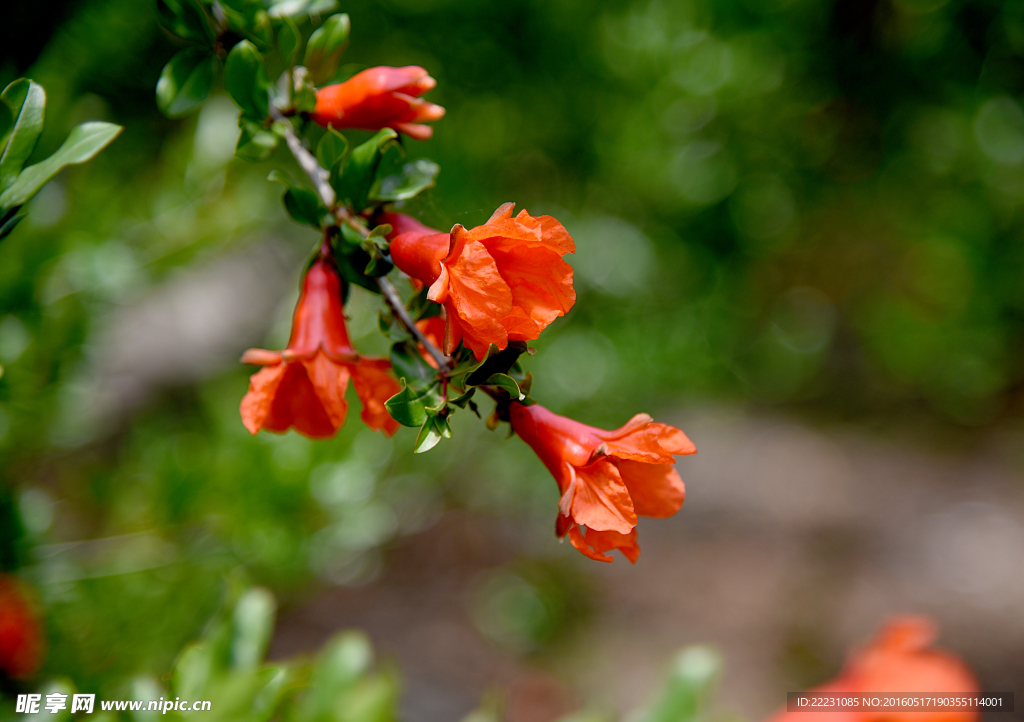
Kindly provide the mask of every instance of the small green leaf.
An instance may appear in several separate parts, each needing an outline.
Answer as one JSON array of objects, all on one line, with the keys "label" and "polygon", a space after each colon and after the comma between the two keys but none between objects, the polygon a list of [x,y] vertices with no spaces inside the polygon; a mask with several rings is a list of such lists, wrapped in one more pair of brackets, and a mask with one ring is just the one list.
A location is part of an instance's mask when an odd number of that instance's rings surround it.
[{"label": "small green leaf", "polygon": [[348,151],[348,143],[346,138],[341,134],[333,129],[328,129],[320,141],[317,146],[316,154],[318,161],[323,168],[330,169],[340,160],[342,160]]},{"label": "small green leaf", "polygon": [[268,176],[268,180],[280,182],[287,187],[282,199],[286,210],[293,220],[310,225],[320,230],[324,216],[329,212],[321,204],[315,191],[299,186],[286,174],[274,169]]},{"label": "small green leaf", "polygon": [[372,138],[352,150],[342,172],[336,175],[333,171],[331,175],[332,184],[339,198],[349,202],[358,212],[366,208],[368,193],[373,184],[384,152],[397,143],[397,132],[389,128],[384,128],[376,133]]},{"label": "small green leaf", "polygon": [[404,379],[409,386],[415,388],[424,388],[429,386],[437,380],[437,370],[425,361],[415,348],[415,345],[407,343],[396,343],[391,347],[390,358],[394,372],[400,379]]},{"label": "small green leaf", "polygon": [[[435,447],[443,437],[443,422],[439,423],[440,420],[435,416],[430,416],[423,424],[417,437],[414,447],[414,454],[424,453]],[[450,429],[447,436],[450,438]]]},{"label": "small green leaf", "polygon": [[211,646],[203,642],[195,642],[186,647],[181,653],[175,663],[172,674],[172,686],[176,693],[187,698],[202,698],[212,675],[213,663]]},{"label": "small green leaf", "polygon": [[241,132],[235,151],[238,157],[251,161],[260,161],[265,160],[273,153],[279,141],[279,136],[273,132],[265,128],[261,124],[241,118]]},{"label": "small green leaf", "polygon": [[[10,235],[21,220],[25,219],[27,212],[18,212],[20,206],[13,208],[4,216],[0,220],[0,240],[3,240],[6,236]],[[0,376],[2,376],[2,371],[0,371]]]},{"label": "small green leaf", "polygon": [[199,43],[210,47],[215,39],[215,34],[209,17],[198,0],[158,0],[157,4],[159,21],[168,31],[181,38]]},{"label": "small green leaf", "polygon": [[10,108],[6,102],[0,102],[0,155],[3,151],[9,134],[13,128],[14,122],[14,116]]},{"label": "small green leaf", "polygon": [[124,128],[120,126],[100,121],[90,121],[75,127],[60,148],[48,158],[23,170],[15,182],[0,195],[0,209],[12,208],[23,204],[38,192],[41,187],[67,165],[82,163],[91,159],[118,136]]},{"label": "small green leaf", "polygon": [[308,69],[312,83],[318,87],[330,80],[337,70],[341,56],[348,42],[350,30],[350,19],[346,13],[329,16],[320,27],[312,33],[307,44],[303,64]]},{"label": "small green leaf", "polygon": [[369,199],[383,201],[394,201],[407,200],[413,198],[423,191],[434,186],[441,167],[435,162],[424,159],[420,159],[405,165],[400,173],[388,176],[377,180],[369,194]]},{"label": "small green leaf", "polygon": [[232,662],[235,668],[248,670],[255,669],[262,661],[273,630],[276,605],[273,595],[265,589],[255,588],[245,593],[236,605],[233,616]]},{"label": "small green leaf", "polygon": [[290,17],[285,16],[284,21],[279,31],[278,38],[278,44],[281,55],[286,67],[290,69],[295,66],[298,60],[298,53],[301,42],[301,34],[295,22]]},{"label": "small green leaf", "polygon": [[306,112],[311,112],[315,109],[316,103],[316,89],[307,83],[301,83],[293,90],[293,106],[297,111]]},{"label": "small green leaf", "polygon": [[487,378],[482,385],[495,386],[509,393],[513,400],[521,400],[525,399],[525,395],[521,392],[519,387],[515,380],[505,374],[497,373]]},{"label": "small green leaf", "polygon": [[227,21],[228,28],[237,34],[253,42],[262,49],[268,49],[272,46],[273,34],[269,16],[259,0],[220,0],[219,4]]},{"label": "small green leaf", "polygon": [[511,341],[505,349],[497,351],[496,347],[490,349],[486,358],[482,361],[470,366],[470,371],[466,380],[467,385],[480,385],[488,383],[487,379],[496,374],[507,374],[515,364],[520,355],[526,352],[528,346],[522,341]]},{"label": "small green leaf", "polygon": [[335,11],[338,6],[337,0],[280,0],[272,4],[268,11],[271,17],[277,18],[286,17],[294,17],[302,14],[315,15],[322,15]]},{"label": "small green leaf", "polygon": [[722,663],[720,655],[709,647],[693,646],[684,649],[678,654],[672,665],[669,679],[656,702],[639,718],[641,722],[698,722],[705,718],[711,690],[721,670]]},{"label": "small green leaf", "polygon": [[254,120],[262,120],[269,115],[269,80],[259,52],[249,40],[243,40],[236,44],[227,57],[225,65],[224,84],[230,95],[242,109],[243,114]]},{"label": "small green leaf", "polygon": [[7,144],[0,156],[0,192],[12,184],[35,147],[43,127],[46,99],[44,88],[35,82],[22,78],[10,83],[0,95],[0,98],[7,107],[13,120]]},{"label": "small green leaf", "polygon": [[421,427],[427,420],[426,404],[428,403],[425,392],[415,390],[407,386],[386,402],[385,406],[392,418],[402,425],[412,427]]},{"label": "small green leaf", "polygon": [[172,118],[182,117],[200,106],[207,99],[213,83],[216,56],[208,50],[201,48],[186,48],[175,55],[164,67],[156,88],[157,105],[164,114]]},{"label": "small green leaf", "polygon": [[464,409],[470,403],[472,398],[476,392],[476,387],[470,387],[462,394],[450,400],[450,403]]},{"label": "small green leaf", "polygon": [[387,275],[394,267],[393,263],[388,259],[378,254],[372,254],[371,259],[367,264],[364,271],[365,275],[371,278],[378,278]]}]

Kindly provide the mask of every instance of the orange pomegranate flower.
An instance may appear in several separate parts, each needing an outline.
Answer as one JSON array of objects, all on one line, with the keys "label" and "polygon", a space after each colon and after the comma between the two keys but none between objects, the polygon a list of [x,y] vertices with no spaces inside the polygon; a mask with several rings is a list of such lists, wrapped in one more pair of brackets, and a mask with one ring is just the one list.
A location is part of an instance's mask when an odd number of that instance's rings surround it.
[{"label": "orange pomegranate flower", "polygon": [[12,678],[21,679],[32,676],[39,669],[43,656],[43,632],[41,623],[26,591],[25,585],[13,576],[0,574],[0,670]]},{"label": "orange pomegranate flower", "polygon": [[448,235],[423,226],[403,231],[413,225],[398,214],[385,214],[384,222],[391,223],[395,229],[390,248],[393,262],[401,271],[429,286],[428,299],[444,305],[447,324],[444,337],[444,352],[451,355],[461,341],[479,360],[485,357],[491,343],[504,350],[510,340],[534,340],[556,318],[565,314],[576,301],[572,268],[561,257],[575,251],[574,242],[562,225],[550,216],[531,217],[525,210],[512,218],[514,203],[506,203],[495,211],[486,224],[468,230],[457,224]]},{"label": "orange pomegranate flower", "polygon": [[[852,655],[839,677],[808,692],[807,696],[849,697],[860,699],[865,696],[893,697],[903,695],[974,697],[979,693],[978,683],[969,668],[958,658],[946,652],[930,649],[937,635],[937,627],[931,620],[921,617],[907,616],[894,619],[884,626],[872,642]],[[954,707],[887,709],[866,707],[852,710],[836,711],[779,712],[768,722],[976,722],[981,719],[978,710],[967,707]]]},{"label": "orange pomegranate flower", "polygon": [[595,428],[556,414],[537,404],[527,405],[514,401],[509,409],[512,428],[534,451],[557,481],[561,495],[555,533],[561,538],[567,534],[572,545],[591,559],[608,562],[614,561],[606,552],[617,549],[634,564],[640,553],[636,535],[637,517],[668,518],[680,510],[685,498],[685,487],[674,467],[675,455],[696,454],[696,447],[679,428],[655,422],[647,414],[638,414],[621,428],[611,431]]},{"label": "orange pomegranate flower", "polygon": [[387,359],[359,356],[352,347],[345,324],[341,295],[341,282],[329,260],[322,256],[315,261],[306,274],[294,315],[290,340],[286,349],[279,352],[251,348],[242,356],[242,363],[265,366],[251,377],[248,392],[242,400],[240,408],[243,423],[252,435],[263,429],[281,434],[291,428],[310,438],[318,439],[332,437],[344,423],[347,411],[345,395],[350,377],[363,406],[361,418],[371,428],[392,436],[399,426],[385,410],[384,402],[401,390],[398,382],[390,375],[391,365]]},{"label": "orange pomegranate flower", "polygon": [[430,139],[434,128],[421,123],[437,120],[444,116],[446,109],[417,97],[436,86],[436,81],[420,66],[395,67],[379,66],[362,71],[345,82],[326,86],[318,90],[316,105],[310,116],[315,122],[325,127],[377,130],[388,127],[419,140]]}]

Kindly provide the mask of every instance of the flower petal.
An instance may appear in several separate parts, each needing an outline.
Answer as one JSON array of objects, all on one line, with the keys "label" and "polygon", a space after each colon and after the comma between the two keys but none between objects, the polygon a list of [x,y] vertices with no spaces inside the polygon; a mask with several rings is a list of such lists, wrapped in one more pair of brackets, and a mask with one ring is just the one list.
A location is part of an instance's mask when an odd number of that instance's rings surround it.
[{"label": "flower petal", "polygon": [[626,534],[637,524],[637,517],[627,488],[621,477],[617,468],[606,458],[600,458],[587,466],[575,468],[575,492],[572,497],[571,515],[578,523],[599,531],[611,530]]},{"label": "flower petal", "polygon": [[348,364],[335,361],[321,351],[312,357],[301,361],[317,397],[335,431],[344,423],[347,413],[347,403],[345,397],[350,375]]},{"label": "flower petal", "polygon": [[399,383],[391,374],[391,363],[385,359],[362,357],[358,363],[350,366],[353,384],[363,407],[360,418],[373,430],[382,430],[385,435],[390,437],[397,431],[399,424],[387,413],[384,403],[401,390]]},{"label": "flower petal", "polygon": [[574,547],[590,558],[605,562],[612,562],[613,558],[605,553],[617,549],[634,565],[640,554],[635,528],[627,534],[623,534],[613,531],[597,531],[589,528],[585,529],[585,537],[579,527],[574,525],[569,531],[569,538]]},{"label": "flower petal", "polygon": [[274,398],[287,370],[287,364],[280,364],[266,367],[252,375],[249,382],[249,388],[240,405],[240,412],[243,423],[247,430],[253,435],[257,434],[263,427],[270,413]]},{"label": "flower petal", "polygon": [[609,455],[624,459],[630,459],[652,463],[674,463],[674,455],[679,455],[696,453],[696,448],[684,433],[676,427],[652,421],[648,414],[637,414],[622,428],[612,431],[594,430],[595,435],[604,441]]},{"label": "flower petal", "polygon": [[447,270],[447,291],[451,304],[445,307],[455,310],[463,335],[462,343],[474,352],[477,359],[483,359],[491,342],[503,349],[507,346],[508,338],[501,321],[512,309],[512,293],[500,275],[493,259],[481,243],[466,243],[453,259],[450,254],[444,265]]},{"label": "flower petal", "polygon": [[630,495],[637,516],[657,518],[668,518],[677,513],[685,501],[685,487],[673,464],[663,464],[647,463],[624,459],[616,459],[613,463],[617,467]]}]

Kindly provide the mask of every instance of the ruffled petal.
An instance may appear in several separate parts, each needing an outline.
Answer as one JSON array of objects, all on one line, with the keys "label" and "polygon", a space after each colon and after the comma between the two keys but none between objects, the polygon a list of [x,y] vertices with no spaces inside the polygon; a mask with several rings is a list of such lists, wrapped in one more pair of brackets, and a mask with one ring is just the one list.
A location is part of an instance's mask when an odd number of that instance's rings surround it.
[{"label": "ruffled petal", "polygon": [[556,318],[565,314],[575,303],[576,293],[573,287],[573,269],[557,253],[547,248],[529,245],[493,245],[489,250],[503,279],[512,292],[513,308],[502,322],[513,340],[530,340],[538,338],[541,332]]},{"label": "ruffled petal", "polygon": [[275,396],[287,370],[287,364],[280,364],[266,367],[252,375],[249,382],[249,388],[240,405],[240,412],[243,423],[247,430],[253,435],[257,434],[263,427],[270,413]]},{"label": "ruffled petal", "polygon": [[588,528],[582,533],[579,527],[574,525],[569,531],[569,539],[575,548],[590,558],[599,561],[612,563],[613,557],[606,553],[617,549],[634,565],[640,554],[635,528],[627,534],[623,534],[613,531],[598,531]]},{"label": "ruffled petal", "polygon": [[280,370],[281,376],[273,393],[269,411],[262,423],[262,429],[281,434],[291,428],[312,439],[328,438],[334,435],[341,424],[335,425],[327,413],[308,375],[303,360],[265,368],[257,374]]},{"label": "ruffled petal", "polygon": [[318,399],[335,431],[342,426],[346,418],[348,405],[345,397],[350,375],[348,364],[335,361],[321,351],[312,357],[301,361]]},{"label": "ruffled petal", "polygon": [[616,467],[605,458],[600,458],[587,466],[575,468],[575,488],[571,501],[571,515],[577,523],[599,531],[611,530],[626,534],[637,524],[637,518],[629,492]]},{"label": "ruffled petal", "polygon": [[350,366],[353,384],[356,392],[362,404],[361,418],[368,427],[374,430],[382,430],[385,435],[390,437],[397,431],[399,424],[386,412],[385,402],[401,390],[399,383],[392,375],[390,362],[385,359],[362,357],[358,363]]},{"label": "ruffled petal", "polygon": [[447,293],[452,305],[446,304],[446,308],[453,309],[458,318],[463,335],[462,342],[480,361],[484,358],[491,343],[496,344],[499,349],[505,349],[509,340],[501,321],[512,309],[512,293],[500,275],[492,257],[482,245],[477,243],[466,243],[452,256],[446,259],[444,264],[447,271]]},{"label": "ruffled petal", "polygon": [[696,448],[681,430],[672,426],[652,421],[650,415],[638,414],[622,427],[613,431],[594,430],[595,435],[605,442],[606,453],[617,458],[629,459],[651,463],[674,463],[674,455],[682,455],[696,453]]},{"label": "ruffled petal", "polygon": [[627,488],[637,515],[655,518],[668,518],[677,513],[685,501],[685,486],[672,464],[655,464],[617,458],[614,462]]}]

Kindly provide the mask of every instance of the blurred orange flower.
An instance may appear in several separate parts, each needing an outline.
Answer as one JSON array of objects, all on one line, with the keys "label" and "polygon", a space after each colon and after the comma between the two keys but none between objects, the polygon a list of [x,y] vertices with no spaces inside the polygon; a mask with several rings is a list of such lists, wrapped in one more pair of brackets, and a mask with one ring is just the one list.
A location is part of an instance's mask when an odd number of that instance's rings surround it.
[{"label": "blurred orange flower", "polygon": [[[851,656],[839,677],[806,693],[811,696],[846,697],[916,695],[931,695],[973,697],[979,695],[978,683],[969,668],[958,658],[948,653],[930,648],[937,635],[937,625],[926,617],[907,616],[895,618],[885,625],[871,643]],[[843,711],[779,712],[768,722],[975,722],[981,718],[978,710],[964,707],[912,708],[893,710],[869,708]]]},{"label": "blurred orange flower", "polygon": [[390,375],[391,365],[387,359],[359,356],[352,347],[345,324],[341,295],[341,282],[330,261],[320,256],[308,270],[294,314],[291,335],[287,348],[279,352],[251,348],[242,356],[242,362],[266,367],[251,377],[248,392],[242,400],[240,410],[244,425],[254,435],[261,429],[281,433],[291,428],[312,439],[332,437],[344,423],[347,411],[345,396],[350,376],[363,406],[361,418],[371,428],[392,436],[399,426],[385,410],[384,402],[401,390],[398,382]]},{"label": "blurred orange flower", "polygon": [[316,105],[310,116],[315,122],[325,127],[377,130],[387,127],[424,141],[432,136],[433,128],[421,123],[437,120],[444,116],[446,109],[417,97],[436,86],[436,81],[420,66],[395,67],[379,66],[362,71],[345,82],[326,86],[318,90]]},{"label": "blurred orange flower", "polygon": [[511,427],[534,451],[557,481],[561,495],[555,533],[561,538],[568,534],[570,542],[586,556],[601,561],[614,561],[606,552],[617,549],[634,564],[640,554],[635,527],[639,516],[666,518],[676,514],[685,500],[685,487],[674,467],[675,455],[696,454],[696,447],[679,428],[655,422],[647,414],[638,414],[620,429],[609,431],[595,428],[556,414],[537,404],[529,405],[513,402],[510,407]]},{"label": "blurred orange flower", "polygon": [[[550,216],[531,217],[525,210],[512,218],[513,203],[507,203],[500,207],[485,224],[468,230],[456,224],[449,235],[424,227],[395,234],[391,243],[391,256],[396,266],[411,277],[429,285],[428,298],[445,306],[447,322],[442,350],[451,355],[461,341],[479,360],[484,358],[491,343],[504,350],[510,340],[534,340],[556,318],[565,314],[576,301],[572,269],[561,257],[575,250],[574,242],[562,225]],[[410,226],[407,222],[395,218],[395,229]]]},{"label": "blurred orange flower", "polygon": [[26,585],[13,576],[0,574],[0,669],[10,677],[20,679],[30,677],[38,670],[43,658],[43,633],[42,626],[28,595]]}]

